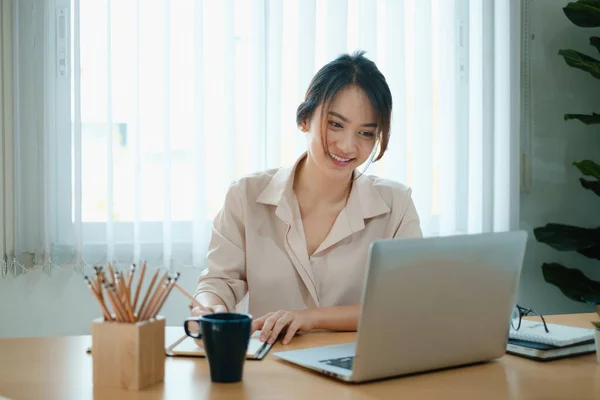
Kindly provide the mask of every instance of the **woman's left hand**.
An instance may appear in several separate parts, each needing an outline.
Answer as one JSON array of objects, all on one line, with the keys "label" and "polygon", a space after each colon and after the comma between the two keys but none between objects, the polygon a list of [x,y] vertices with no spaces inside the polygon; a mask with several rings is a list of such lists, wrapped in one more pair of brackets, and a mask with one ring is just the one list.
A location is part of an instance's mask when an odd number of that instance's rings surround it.
[{"label": "woman's left hand", "polygon": [[284,345],[288,344],[297,332],[308,332],[315,328],[315,318],[311,310],[290,311],[280,310],[276,312],[269,313],[253,321],[252,327],[252,331],[261,330],[260,341],[267,341],[271,344],[275,342],[280,333],[285,330],[286,334],[282,342]]}]

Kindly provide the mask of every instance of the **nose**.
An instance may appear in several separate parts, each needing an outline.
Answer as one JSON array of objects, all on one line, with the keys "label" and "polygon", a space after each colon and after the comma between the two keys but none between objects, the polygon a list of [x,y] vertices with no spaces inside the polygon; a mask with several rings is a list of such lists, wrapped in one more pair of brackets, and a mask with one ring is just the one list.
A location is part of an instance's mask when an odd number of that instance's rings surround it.
[{"label": "nose", "polygon": [[344,134],[339,137],[337,141],[336,145],[339,150],[344,153],[342,155],[350,155],[354,152],[356,144],[356,135],[351,132],[344,132]]}]

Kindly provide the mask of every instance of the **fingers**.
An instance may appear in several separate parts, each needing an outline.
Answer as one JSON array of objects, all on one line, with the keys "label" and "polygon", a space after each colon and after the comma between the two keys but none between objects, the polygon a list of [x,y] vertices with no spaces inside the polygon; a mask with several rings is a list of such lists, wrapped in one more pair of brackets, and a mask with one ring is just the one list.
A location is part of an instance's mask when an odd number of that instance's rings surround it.
[{"label": "fingers", "polygon": [[216,306],[204,307],[197,306],[193,308],[192,308],[191,312],[192,316],[199,316],[211,313],[220,313],[227,312],[227,310],[226,306],[222,305],[214,305]]},{"label": "fingers", "polygon": [[297,321],[295,321],[291,323],[287,329],[286,335],[285,336],[282,342],[283,346],[289,344],[292,339],[297,332],[300,327],[300,323]]},{"label": "fingers", "polygon": [[210,307],[211,312],[216,313],[223,313],[228,312],[227,307],[223,305],[217,305]]},{"label": "fingers", "polygon": [[274,325],[274,326],[269,337],[268,342],[269,344],[273,344],[277,339],[282,330],[292,322],[290,317],[286,315],[285,315],[281,317],[280,317]]},{"label": "fingers", "polygon": [[191,311],[192,316],[200,316],[205,314],[210,311],[209,310],[196,306]]},{"label": "fingers", "polygon": [[252,333],[257,330],[261,330],[260,340],[263,342],[267,341],[270,345],[274,343],[282,332],[286,332],[282,342],[284,345],[289,343],[295,334],[299,331],[303,324],[301,316],[299,314],[292,312],[280,310],[274,313],[270,313],[253,321],[252,326]]},{"label": "fingers", "polygon": [[279,319],[281,312],[279,311],[275,313],[268,314],[266,319],[262,327],[262,330],[260,338],[261,341],[267,341],[270,336],[269,336],[275,324]]},{"label": "fingers", "polygon": [[288,326],[292,322],[293,318],[293,314],[285,311],[279,311],[274,313],[267,317],[263,325],[261,335],[261,341],[267,341],[269,344],[273,344],[277,339],[282,330]]},{"label": "fingers", "polygon": [[251,334],[252,334],[257,330],[259,330],[263,328],[264,323],[266,319],[270,314],[268,314],[255,320],[253,320],[251,330]]}]

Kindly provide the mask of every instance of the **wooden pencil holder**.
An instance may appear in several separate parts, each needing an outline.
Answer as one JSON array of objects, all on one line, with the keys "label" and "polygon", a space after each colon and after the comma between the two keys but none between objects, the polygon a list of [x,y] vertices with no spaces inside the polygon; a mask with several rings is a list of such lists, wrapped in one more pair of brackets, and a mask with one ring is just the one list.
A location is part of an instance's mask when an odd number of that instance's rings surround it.
[{"label": "wooden pencil holder", "polygon": [[164,380],[165,355],[165,318],[160,316],[154,319],[132,323],[117,322],[100,319],[94,320],[91,325],[93,369],[93,384],[97,386],[119,387],[129,390],[141,390]]}]

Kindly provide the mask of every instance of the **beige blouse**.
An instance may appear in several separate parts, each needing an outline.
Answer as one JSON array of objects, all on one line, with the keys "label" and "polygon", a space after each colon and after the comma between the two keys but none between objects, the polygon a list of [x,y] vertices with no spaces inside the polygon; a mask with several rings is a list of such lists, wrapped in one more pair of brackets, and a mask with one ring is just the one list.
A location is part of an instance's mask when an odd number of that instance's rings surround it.
[{"label": "beige blouse", "polygon": [[374,239],[422,236],[418,217],[411,195],[411,189],[393,181],[362,175],[354,182],[346,206],[340,213],[327,237],[311,257],[308,253],[298,203],[293,190],[294,171],[304,155],[292,166],[267,171],[239,179],[230,186],[222,209],[215,218],[207,255],[207,267],[202,273],[195,293],[212,292],[221,298],[231,312],[248,291],[249,311],[256,318],[279,309],[290,310],[356,304],[360,303],[369,246]]}]

